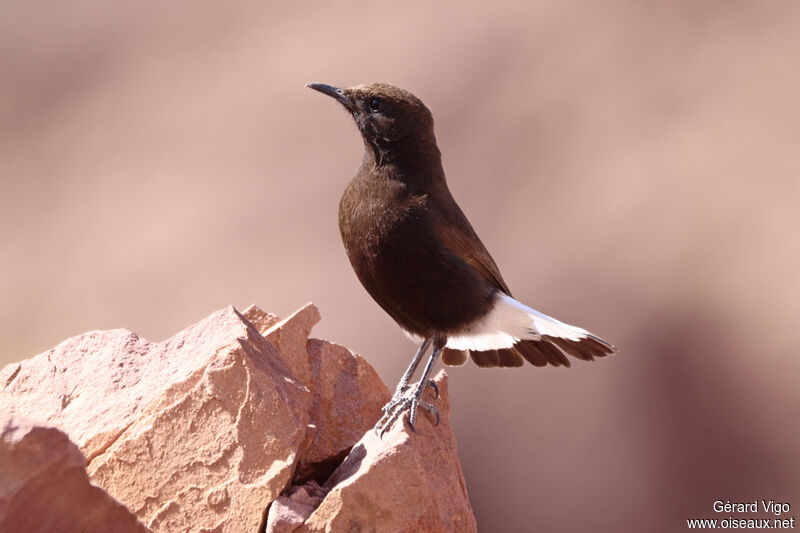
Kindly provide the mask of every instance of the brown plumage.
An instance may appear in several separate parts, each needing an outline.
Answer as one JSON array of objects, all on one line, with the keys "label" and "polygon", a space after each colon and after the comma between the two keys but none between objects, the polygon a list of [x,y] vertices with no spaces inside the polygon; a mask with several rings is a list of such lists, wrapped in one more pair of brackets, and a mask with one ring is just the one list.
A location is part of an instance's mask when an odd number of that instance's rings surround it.
[{"label": "brown plumage", "polygon": [[[441,352],[445,365],[463,365],[469,356],[479,367],[520,367],[526,360],[535,366],[571,366],[567,355],[588,361],[614,352],[612,345],[584,330],[544,315],[513,299],[497,265],[452,196],[446,182],[429,109],[412,93],[387,84],[375,83],[343,89],[315,83],[308,86],[338,100],[354,118],[365,145],[363,161],[342,196],[339,207],[339,226],[344,246],[353,269],[368,293],[405,331],[427,340],[414,360],[379,426],[393,421],[392,409],[403,403],[402,394],[430,340],[435,348],[409,406],[422,405],[420,397],[433,363]],[[412,424],[416,407],[410,407]]]},{"label": "brown plumage", "polygon": [[[497,290],[511,297],[511,293],[494,260],[453,198],[447,186],[433,130],[433,117],[421,100],[405,90],[386,84],[375,83],[339,90],[318,84],[309,85],[338,99],[354,117],[365,143],[364,159],[340,201],[339,224],[346,251],[358,278],[380,306],[408,332],[423,337],[462,331],[491,310]],[[513,348],[468,352],[478,366],[516,367],[526,360],[537,366],[570,366],[565,353],[586,361],[614,352],[613,347],[598,338],[586,338],[579,341],[546,336],[539,340],[521,340]],[[446,354],[444,364],[463,364],[464,357]]]},{"label": "brown plumage", "polygon": [[469,352],[464,350],[456,350],[448,348],[444,348],[442,351],[442,361],[445,365],[452,366],[460,366],[464,365],[467,361],[469,357]]}]

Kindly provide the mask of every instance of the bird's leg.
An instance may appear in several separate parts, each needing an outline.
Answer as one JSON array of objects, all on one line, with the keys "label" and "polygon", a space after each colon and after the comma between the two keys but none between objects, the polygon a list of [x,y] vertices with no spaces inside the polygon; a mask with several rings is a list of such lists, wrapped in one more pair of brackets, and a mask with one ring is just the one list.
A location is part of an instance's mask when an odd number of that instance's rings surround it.
[{"label": "bird's leg", "polygon": [[417,351],[408,368],[402,377],[391,400],[387,405],[383,407],[383,411],[387,411],[391,405],[396,403],[402,396],[409,387],[409,382],[416,370],[420,362],[422,357],[430,344],[430,338],[425,338]]},{"label": "bird's leg", "polygon": [[410,410],[409,423],[413,431],[416,431],[414,424],[418,407],[421,406],[436,416],[436,426],[440,421],[440,416],[437,408],[433,405],[422,401],[422,395],[425,389],[429,385],[433,385],[436,391],[436,395],[438,399],[438,387],[429,378],[436,361],[444,346],[444,343],[436,342],[432,353],[426,365],[420,380],[414,392]]},{"label": "bird's leg", "polygon": [[388,427],[386,423],[389,419],[394,409],[404,402],[403,394],[408,390],[410,380],[417,368],[431,341],[431,338],[425,338],[419,347],[407,370],[402,377],[391,400],[382,408],[383,414],[376,424],[374,430],[379,434]]},{"label": "bird's leg", "polygon": [[[398,391],[392,401],[383,408],[384,414],[375,426],[376,432],[381,436],[405,410],[410,410],[409,422],[413,431],[416,431],[414,424],[418,408],[422,407],[432,413],[436,418],[436,424],[439,425],[440,417],[438,410],[435,406],[422,401],[422,395],[426,387],[431,386],[435,389],[438,397],[438,387],[428,378],[439,355],[444,347],[446,340],[438,338],[434,340],[434,348],[427,362],[420,380],[417,384],[412,395],[408,397],[403,397],[403,393],[408,389],[407,380],[416,368],[423,352],[422,347],[415,357],[409,370],[398,387]],[[422,345],[427,349],[425,345],[428,341]]]}]

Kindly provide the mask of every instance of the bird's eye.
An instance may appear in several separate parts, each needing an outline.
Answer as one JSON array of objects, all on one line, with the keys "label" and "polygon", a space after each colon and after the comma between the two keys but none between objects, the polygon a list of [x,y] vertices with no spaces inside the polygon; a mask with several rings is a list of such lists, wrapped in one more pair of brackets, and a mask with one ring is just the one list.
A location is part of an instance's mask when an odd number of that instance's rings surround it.
[{"label": "bird's eye", "polygon": [[386,103],[384,99],[380,98],[372,98],[369,103],[370,108],[374,111],[378,112],[382,111],[385,107]]}]

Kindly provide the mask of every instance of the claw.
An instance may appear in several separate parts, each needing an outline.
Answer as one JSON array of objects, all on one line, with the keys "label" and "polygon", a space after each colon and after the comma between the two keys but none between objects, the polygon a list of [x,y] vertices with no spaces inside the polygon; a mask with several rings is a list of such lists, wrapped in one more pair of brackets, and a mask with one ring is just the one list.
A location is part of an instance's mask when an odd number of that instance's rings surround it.
[{"label": "claw", "polygon": [[[404,393],[410,388],[408,384],[401,384],[397,388],[392,398],[387,404],[382,407],[382,411],[387,412],[398,404],[402,402]],[[437,399],[438,397],[438,389],[437,391]]]},{"label": "claw", "polygon": [[412,431],[416,433],[415,423],[417,410],[418,406],[418,402],[412,401],[411,407],[409,415],[409,424],[412,430]]},{"label": "claw", "polygon": [[421,407],[433,415],[436,420],[434,425],[439,426],[441,418],[438,408],[415,397],[408,397],[391,401],[383,407],[384,414],[378,421],[374,428],[377,435],[382,438],[383,435],[406,410],[410,411],[408,422],[412,431],[416,433],[417,431],[415,426],[418,410]]},{"label": "claw", "polygon": [[[436,426],[440,425],[440,415],[438,410],[434,405],[426,403],[422,400],[423,393],[428,386],[434,389],[436,400],[440,395],[438,385],[429,378],[432,369],[445,345],[445,338],[440,335],[435,335],[424,340],[414,357],[406,372],[403,376],[390,402],[381,409],[383,413],[374,428],[377,434],[381,437],[406,410],[410,410],[409,423],[412,431],[416,432],[415,424],[418,408],[422,407],[436,417]],[[413,375],[421,359],[431,342],[435,345],[433,351],[428,359],[421,377],[420,381],[416,383],[412,394],[406,395],[406,391],[410,388],[408,382]]]},{"label": "claw", "polygon": [[408,409],[408,405],[412,402],[411,398],[398,398],[392,400],[382,408],[384,412],[383,416],[379,419],[374,428],[379,437],[382,437],[383,435],[404,410]]},{"label": "claw", "polygon": [[434,415],[436,419],[435,426],[438,426],[440,423],[440,415],[438,409],[434,405],[421,401],[412,401],[411,412],[409,418],[409,423],[412,429],[416,432],[414,423],[416,419],[417,411],[419,407],[423,408]]},{"label": "claw", "polygon": [[437,407],[431,404],[423,403],[425,402],[420,402],[421,405],[427,410],[431,413],[435,415],[436,421],[435,425],[437,428],[440,423],[440,415]]}]

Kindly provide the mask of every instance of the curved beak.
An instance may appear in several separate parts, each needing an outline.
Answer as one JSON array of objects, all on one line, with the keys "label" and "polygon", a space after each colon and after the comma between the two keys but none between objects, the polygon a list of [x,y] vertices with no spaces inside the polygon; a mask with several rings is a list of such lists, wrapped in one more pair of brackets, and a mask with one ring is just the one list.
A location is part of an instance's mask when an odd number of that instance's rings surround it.
[{"label": "curved beak", "polygon": [[346,96],[341,88],[336,87],[320,83],[307,83],[305,86],[332,97],[347,107],[353,102]]}]

